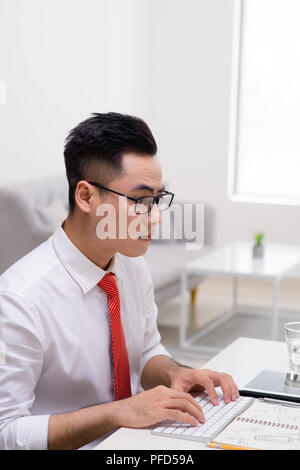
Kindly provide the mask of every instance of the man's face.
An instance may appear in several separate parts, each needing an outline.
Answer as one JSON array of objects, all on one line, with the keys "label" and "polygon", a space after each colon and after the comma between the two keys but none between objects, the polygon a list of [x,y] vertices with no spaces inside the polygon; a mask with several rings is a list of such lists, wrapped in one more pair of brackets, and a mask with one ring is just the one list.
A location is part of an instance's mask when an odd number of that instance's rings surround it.
[{"label": "man's face", "polygon": [[[134,212],[135,202],[131,200],[105,190],[105,195],[99,195],[97,207],[95,221],[97,237],[101,237],[104,231],[109,231],[110,235],[105,241],[106,247],[127,256],[134,257],[143,255],[146,251],[150,243],[156,227],[160,223],[161,219],[159,211],[155,203],[152,209],[149,213],[138,215]],[[123,170],[122,176],[112,180],[108,187],[110,189],[134,198],[139,198],[145,196],[156,196],[162,193],[164,189],[162,181],[161,168],[157,159],[151,156],[142,156],[132,153],[128,153],[123,156],[122,164]],[[105,211],[106,206],[111,210]],[[100,178],[98,183],[102,184]]]}]

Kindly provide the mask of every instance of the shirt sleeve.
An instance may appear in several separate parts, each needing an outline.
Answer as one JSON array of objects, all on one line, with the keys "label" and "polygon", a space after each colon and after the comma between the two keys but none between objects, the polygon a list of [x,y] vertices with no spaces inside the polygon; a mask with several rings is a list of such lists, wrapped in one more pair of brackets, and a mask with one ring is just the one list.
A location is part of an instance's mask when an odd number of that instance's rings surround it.
[{"label": "shirt sleeve", "polygon": [[144,345],[141,358],[140,367],[140,375],[141,377],[144,368],[148,361],[153,357],[159,355],[164,355],[170,357],[172,356],[161,343],[161,337],[157,327],[157,314],[158,310],[154,298],[154,293],[153,284],[150,272],[148,268],[144,259],[143,258],[145,274],[144,273],[146,290],[145,293],[145,303],[146,321],[144,337]]},{"label": "shirt sleeve", "polygon": [[20,295],[8,292],[0,292],[0,340],[1,350],[0,373],[0,450],[47,450],[49,415],[40,415],[32,416],[30,411],[35,398],[35,389],[40,376],[43,364],[43,355],[45,340],[37,311],[28,299]]}]

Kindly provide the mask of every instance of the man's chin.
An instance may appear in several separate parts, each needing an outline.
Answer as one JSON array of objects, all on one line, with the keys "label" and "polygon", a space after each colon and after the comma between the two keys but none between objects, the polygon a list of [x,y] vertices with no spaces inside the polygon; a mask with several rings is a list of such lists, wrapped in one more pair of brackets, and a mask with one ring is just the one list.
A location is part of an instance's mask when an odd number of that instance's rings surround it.
[{"label": "man's chin", "polygon": [[130,241],[127,246],[124,246],[119,249],[118,252],[125,256],[132,257],[136,257],[141,256],[145,254],[150,245],[151,239],[143,239],[139,238],[139,239]]}]

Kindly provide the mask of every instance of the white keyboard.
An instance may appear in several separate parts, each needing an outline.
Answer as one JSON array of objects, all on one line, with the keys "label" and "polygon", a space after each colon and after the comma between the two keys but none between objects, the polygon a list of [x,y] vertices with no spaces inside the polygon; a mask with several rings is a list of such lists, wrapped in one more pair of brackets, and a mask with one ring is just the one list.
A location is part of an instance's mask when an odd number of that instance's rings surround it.
[{"label": "white keyboard", "polygon": [[219,405],[213,405],[207,393],[203,392],[194,397],[201,407],[206,420],[205,423],[202,423],[198,426],[193,426],[177,421],[166,420],[162,422],[152,430],[152,434],[202,442],[208,442],[221,432],[232,420],[252,404],[254,399],[247,397],[241,397],[236,401],[225,404],[223,400],[222,395],[218,395]]}]

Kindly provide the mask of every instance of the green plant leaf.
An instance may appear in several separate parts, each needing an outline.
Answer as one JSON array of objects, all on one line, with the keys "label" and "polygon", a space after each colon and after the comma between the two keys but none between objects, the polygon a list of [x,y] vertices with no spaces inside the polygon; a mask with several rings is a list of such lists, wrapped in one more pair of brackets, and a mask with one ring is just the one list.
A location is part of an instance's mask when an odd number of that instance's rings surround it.
[{"label": "green plant leaf", "polygon": [[261,233],[256,233],[254,236],[256,243],[257,246],[259,246],[262,242],[264,235],[264,234],[260,232]]}]

